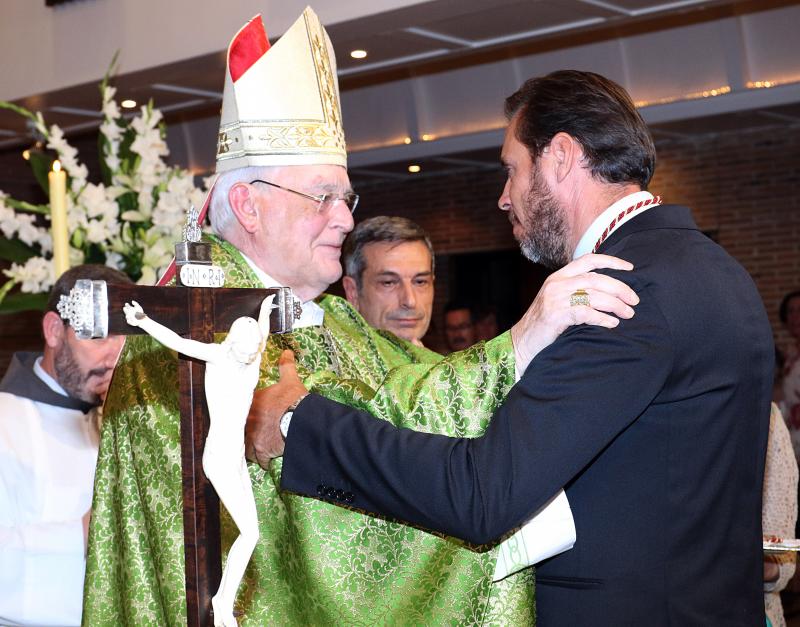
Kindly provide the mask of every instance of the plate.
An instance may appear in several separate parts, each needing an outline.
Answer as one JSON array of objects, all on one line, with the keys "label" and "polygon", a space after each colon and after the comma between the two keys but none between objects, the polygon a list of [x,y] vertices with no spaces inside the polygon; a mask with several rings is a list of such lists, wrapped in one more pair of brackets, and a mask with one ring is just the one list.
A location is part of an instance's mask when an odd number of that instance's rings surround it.
[{"label": "plate", "polygon": [[800,552],[800,539],[782,539],[779,541],[763,540],[763,548],[764,552],[771,553]]}]

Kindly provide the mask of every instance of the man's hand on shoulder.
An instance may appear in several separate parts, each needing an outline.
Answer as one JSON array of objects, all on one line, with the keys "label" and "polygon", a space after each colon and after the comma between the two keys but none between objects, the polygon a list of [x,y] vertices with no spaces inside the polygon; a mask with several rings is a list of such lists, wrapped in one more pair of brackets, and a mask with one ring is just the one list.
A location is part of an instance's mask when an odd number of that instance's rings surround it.
[{"label": "man's hand on shoulder", "polygon": [[586,254],[570,263],[548,277],[531,305],[519,322],[512,327],[511,332],[515,355],[517,372],[521,374],[540,351],[549,345],[571,325],[588,324],[612,328],[619,324],[619,318],[629,319],[634,315],[633,306],[639,303],[639,298],[633,290],[621,281],[592,271],[603,268],[628,271],[634,268],[629,262],[608,255]]},{"label": "man's hand on shoulder", "polygon": [[296,404],[308,392],[297,374],[294,355],[290,350],[284,350],[278,364],[280,377],[278,383],[255,392],[245,429],[245,450],[247,458],[256,462],[266,470],[271,459],[282,455],[284,450],[284,439],[280,431],[280,420],[290,407]]}]

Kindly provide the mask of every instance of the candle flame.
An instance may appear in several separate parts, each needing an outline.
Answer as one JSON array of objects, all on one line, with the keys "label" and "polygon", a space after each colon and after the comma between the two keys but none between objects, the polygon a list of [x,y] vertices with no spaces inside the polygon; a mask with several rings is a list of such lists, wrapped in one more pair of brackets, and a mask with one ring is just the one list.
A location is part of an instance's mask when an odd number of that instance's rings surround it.
[{"label": "candle flame", "polygon": [[55,172],[59,172],[61,169],[61,164],[59,160],[55,160],[53,163],[53,171]]}]

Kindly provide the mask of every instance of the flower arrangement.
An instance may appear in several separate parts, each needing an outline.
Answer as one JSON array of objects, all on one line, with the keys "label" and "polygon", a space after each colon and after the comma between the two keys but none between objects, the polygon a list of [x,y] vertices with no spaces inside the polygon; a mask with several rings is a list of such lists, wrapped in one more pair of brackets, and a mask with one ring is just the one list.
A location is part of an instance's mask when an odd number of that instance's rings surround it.
[{"label": "flower arrangement", "polygon": [[[201,206],[206,192],[195,187],[192,174],[186,170],[168,165],[163,160],[168,154],[161,112],[148,102],[132,120],[123,117],[115,99],[115,88],[109,85],[109,77],[115,65],[116,58],[100,85],[103,119],[98,133],[102,182],[96,184],[88,181],[88,170],[78,159],[77,150],[69,144],[58,125],[47,126],[42,115],[0,100],[0,107],[12,110],[27,119],[49,149],[55,153],[67,175],[67,218],[70,264],[101,263],[119,269],[141,284],[153,284],[172,259],[174,243],[179,239],[189,205]],[[50,207],[15,200],[0,191],[0,258],[12,262],[11,267],[2,271],[8,279],[0,287],[0,312],[44,307],[47,293],[54,283],[50,226]],[[52,153],[31,150],[28,159],[39,184],[48,194],[48,173],[52,160]],[[9,294],[18,285],[20,290]]]}]

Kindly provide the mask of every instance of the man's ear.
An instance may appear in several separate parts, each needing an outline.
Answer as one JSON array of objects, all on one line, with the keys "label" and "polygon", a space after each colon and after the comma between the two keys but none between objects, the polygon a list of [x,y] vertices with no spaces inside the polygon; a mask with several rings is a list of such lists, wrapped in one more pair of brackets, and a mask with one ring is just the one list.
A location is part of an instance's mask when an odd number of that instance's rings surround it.
[{"label": "man's ear", "polygon": [[49,311],[44,314],[42,321],[42,329],[46,345],[51,348],[57,348],[64,340],[65,333],[67,332],[64,322],[56,312]]},{"label": "man's ear", "polygon": [[346,299],[354,308],[358,309],[358,291],[355,279],[345,275],[342,279],[342,283],[345,291]]},{"label": "man's ear", "polygon": [[233,213],[236,218],[244,230],[248,233],[252,234],[256,232],[259,226],[259,209],[255,200],[253,191],[250,186],[242,182],[238,182],[231,187],[228,196],[228,200]]},{"label": "man's ear", "polygon": [[583,151],[579,142],[570,135],[564,132],[558,132],[552,139],[547,148],[553,158],[555,176],[558,182],[562,182],[575,168],[580,168],[583,157]]}]

